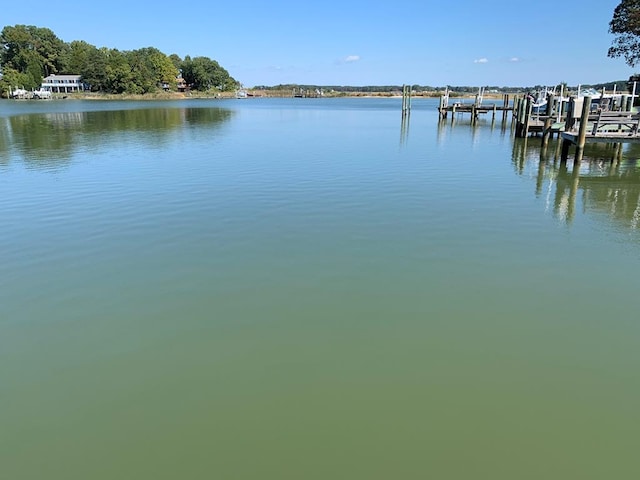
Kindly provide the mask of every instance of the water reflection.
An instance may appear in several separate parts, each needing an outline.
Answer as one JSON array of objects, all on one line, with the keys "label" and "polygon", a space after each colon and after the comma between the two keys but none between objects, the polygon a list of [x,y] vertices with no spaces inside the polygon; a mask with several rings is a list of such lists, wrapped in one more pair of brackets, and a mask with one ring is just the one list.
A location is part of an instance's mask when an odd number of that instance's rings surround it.
[{"label": "water reflection", "polygon": [[554,215],[568,224],[573,223],[577,211],[588,213],[606,214],[618,227],[628,230],[636,230],[640,223],[640,146],[633,144],[587,144],[581,161],[562,162],[560,158],[560,141],[552,141],[547,148],[543,149],[539,138],[525,139],[514,139],[512,161],[517,174],[535,178],[535,195],[545,199],[546,208],[553,211]]},{"label": "water reflection", "polygon": [[410,114],[402,114],[401,120],[400,141],[400,145],[402,146],[406,145],[409,134],[410,118]]},{"label": "water reflection", "polygon": [[466,130],[470,130],[473,145],[478,147],[482,134],[497,134],[503,137],[507,134],[511,122],[508,117],[500,115],[494,115],[490,112],[488,113],[480,114],[474,122],[469,113],[453,113],[449,112],[448,118],[439,118],[437,128],[437,137],[438,143],[442,143],[446,139],[448,134],[457,129]]},{"label": "water reflection", "polygon": [[19,159],[32,167],[45,166],[49,169],[53,164],[61,165],[70,161],[75,152],[81,149],[94,149],[132,137],[147,148],[157,148],[170,141],[170,133],[189,127],[208,128],[216,128],[230,119],[234,111],[220,108],[148,108],[110,111],[64,112],[11,116],[0,120],[4,124],[0,130],[0,165],[8,165],[12,159]]}]

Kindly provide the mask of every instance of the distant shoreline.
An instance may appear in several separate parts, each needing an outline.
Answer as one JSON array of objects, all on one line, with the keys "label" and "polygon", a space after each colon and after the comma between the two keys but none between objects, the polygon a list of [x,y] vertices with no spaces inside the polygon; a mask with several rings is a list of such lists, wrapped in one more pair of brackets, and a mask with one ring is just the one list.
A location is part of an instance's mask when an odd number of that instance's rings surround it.
[{"label": "distant shoreline", "polygon": [[[208,99],[235,99],[235,92],[221,92],[213,94],[194,91],[185,93],[181,92],[162,92],[143,94],[115,94],[88,92],[63,94],[54,94],[55,99],[95,100],[99,101],[110,100],[115,100],[119,101],[126,100],[144,101],[163,100]],[[323,94],[321,98],[402,98],[401,92],[329,92]],[[257,90],[247,89],[248,98],[292,98],[291,91]],[[439,98],[444,92],[415,92],[411,95],[415,98]],[[484,94],[484,98],[502,98],[504,94],[500,93]],[[476,94],[470,93],[451,95],[460,98],[473,98]]]}]

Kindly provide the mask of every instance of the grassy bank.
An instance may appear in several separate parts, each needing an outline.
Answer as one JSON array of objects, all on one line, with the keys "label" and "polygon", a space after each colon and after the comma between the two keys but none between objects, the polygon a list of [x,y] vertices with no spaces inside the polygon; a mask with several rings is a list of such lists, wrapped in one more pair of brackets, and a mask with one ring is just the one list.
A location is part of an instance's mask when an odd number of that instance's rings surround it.
[{"label": "grassy bank", "polygon": [[[235,92],[217,92],[213,93],[193,91],[191,92],[163,92],[143,94],[112,94],[97,92],[82,92],[66,94],[54,94],[54,98],[61,98],[85,100],[134,100],[139,101],[150,100],[171,100],[194,99],[198,98],[207,99],[226,99],[235,98]],[[401,91],[393,92],[342,92],[330,91],[328,92],[323,92],[323,97],[333,98],[348,97],[358,97],[365,98],[378,97],[382,98],[389,97],[397,97],[402,95]],[[289,90],[274,90],[246,89],[248,95],[252,97],[262,97],[285,98],[292,97],[292,92]],[[437,98],[444,94],[444,92],[434,91],[427,91],[423,92],[413,92],[411,96],[419,98]],[[455,95],[456,98],[465,97],[473,98],[476,94],[470,92],[466,94],[459,94]],[[503,94],[485,94],[485,98],[501,98]]]}]

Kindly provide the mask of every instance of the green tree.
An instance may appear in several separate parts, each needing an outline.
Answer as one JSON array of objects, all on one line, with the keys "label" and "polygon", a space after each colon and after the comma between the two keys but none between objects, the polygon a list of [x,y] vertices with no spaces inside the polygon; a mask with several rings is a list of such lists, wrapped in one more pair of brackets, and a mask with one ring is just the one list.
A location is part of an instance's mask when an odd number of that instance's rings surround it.
[{"label": "green tree", "polygon": [[43,76],[58,73],[61,69],[63,60],[68,46],[54,34],[50,29],[24,25],[5,26],[0,34],[0,63],[3,68],[11,68],[30,77],[29,89],[40,85]]},{"label": "green tree", "polygon": [[91,57],[94,56],[97,49],[96,47],[84,41],[73,41],[68,44],[66,49],[62,58],[62,72],[69,74],[80,74],[88,68],[90,67]]},{"label": "green tree", "polygon": [[4,67],[0,79],[0,94],[3,96],[7,96],[8,92],[20,88],[31,89],[29,82],[33,81],[28,74],[21,73],[14,69],[9,67]]},{"label": "green tree", "polygon": [[28,89],[38,88],[44,76],[59,73],[80,74],[85,83],[89,84],[92,91],[103,91],[109,93],[136,93],[143,94],[153,92],[160,88],[175,90],[177,85],[177,77],[183,69],[183,78],[197,90],[207,90],[213,88],[220,90],[231,90],[239,84],[217,62],[206,57],[197,57],[193,60],[187,56],[183,61],[176,53],[168,56],[153,46],[131,51],[120,51],[103,47],[99,49],[84,41],[62,42],[50,29],[24,25],[5,26],[0,33],[0,69],[6,73],[1,85],[13,88],[19,86]]},{"label": "green tree", "polygon": [[131,68],[132,80],[134,85],[129,93],[150,93],[165,85],[170,89],[176,90],[176,78],[179,72],[169,57],[157,49],[152,47],[148,47],[128,52],[126,52],[126,57]]},{"label": "green tree", "polygon": [[182,62],[183,60],[177,54],[173,53],[174,54],[169,55],[169,58],[175,67],[176,69],[180,70],[181,68]]},{"label": "green tree", "polygon": [[609,24],[609,32],[616,36],[613,41],[611,46],[608,51],[608,56],[613,58],[618,57],[624,57],[626,63],[632,67],[639,63],[640,59],[640,0],[623,0],[614,10],[613,17]]},{"label": "green tree", "polygon": [[196,57],[192,59],[187,55],[182,63],[182,75],[188,85],[197,90],[204,91],[214,88],[221,91],[228,91],[232,90],[238,86],[238,82],[230,76],[228,72],[215,61],[207,57]]},{"label": "green tree", "polygon": [[98,49],[90,49],[87,53],[87,63],[76,72],[69,72],[80,74],[82,77],[83,81],[89,85],[91,91],[107,91],[108,87],[107,72],[107,66],[109,55],[109,50],[105,47]]},{"label": "green tree", "polygon": [[105,74],[103,90],[109,93],[115,93],[119,94],[127,92],[134,93],[139,89],[134,86],[131,66],[128,62],[125,54],[116,49],[106,50],[106,59]]}]

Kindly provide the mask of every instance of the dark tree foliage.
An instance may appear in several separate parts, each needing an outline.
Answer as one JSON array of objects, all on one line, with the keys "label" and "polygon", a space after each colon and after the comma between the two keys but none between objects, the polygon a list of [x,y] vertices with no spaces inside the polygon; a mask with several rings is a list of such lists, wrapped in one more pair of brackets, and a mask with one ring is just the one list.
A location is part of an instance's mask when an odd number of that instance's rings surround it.
[{"label": "dark tree foliage", "polygon": [[181,65],[181,71],[184,79],[190,87],[196,90],[205,91],[214,88],[220,90],[227,91],[237,87],[239,84],[228,73],[224,68],[220,66],[217,62],[206,57],[196,57],[192,59],[190,56],[186,56]]},{"label": "dark tree foliage", "polygon": [[39,86],[43,77],[53,73],[57,73],[61,71],[63,59],[66,54],[67,45],[54,34],[50,29],[24,25],[5,26],[0,33],[0,65],[3,69],[12,69],[25,75],[25,88],[33,88]]},{"label": "dark tree foliage", "polygon": [[608,51],[608,56],[613,58],[618,57],[624,57],[626,63],[632,67],[636,65],[640,62],[640,0],[623,0],[614,10],[613,17],[609,24],[609,32],[616,36],[613,41],[611,46]]},{"label": "dark tree foliage", "polygon": [[11,88],[20,87],[32,90],[40,86],[43,78],[51,74],[79,74],[92,91],[140,94],[152,93],[161,89],[175,91],[177,87],[177,77],[182,72],[190,87],[196,90],[233,90],[239,84],[217,62],[206,57],[197,57],[192,60],[187,56],[183,62],[177,54],[168,56],[154,47],[148,47],[130,51],[121,51],[104,47],[98,48],[83,41],[62,42],[50,29],[23,25],[5,26],[0,33],[0,91],[5,92]]}]

